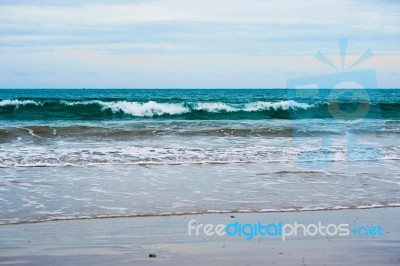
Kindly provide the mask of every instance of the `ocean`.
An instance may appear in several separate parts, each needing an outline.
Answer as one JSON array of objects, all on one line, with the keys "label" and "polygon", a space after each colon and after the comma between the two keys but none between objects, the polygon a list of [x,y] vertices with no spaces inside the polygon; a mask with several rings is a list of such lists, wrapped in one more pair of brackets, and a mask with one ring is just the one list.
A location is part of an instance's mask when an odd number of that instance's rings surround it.
[{"label": "ocean", "polygon": [[400,165],[400,90],[394,89],[376,90],[244,89],[54,89],[1,89],[0,97],[0,224],[25,223],[54,220],[225,212],[262,212],[400,207]]}]

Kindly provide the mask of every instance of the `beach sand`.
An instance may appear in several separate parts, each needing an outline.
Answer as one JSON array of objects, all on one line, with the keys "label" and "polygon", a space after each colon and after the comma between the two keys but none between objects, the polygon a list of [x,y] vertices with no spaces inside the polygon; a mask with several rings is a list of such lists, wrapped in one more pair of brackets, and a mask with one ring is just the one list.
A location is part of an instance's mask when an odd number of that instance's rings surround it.
[{"label": "beach sand", "polygon": [[[0,226],[0,265],[87,265],[91,264],[102,265],[400,265],[400,208],[370,209],[273,213],[235,213],[142,217],[77,220],[9,225]],[[347,236],[304,236],[290,237],[284,242],[280,237],[262,236],[255,236],[252,240],[246,241],[244,236],[188,236],[188,222],[194,218],[197,223],[228,224],[236,221],[242,223],[273,222],[315,224],[319,222],[325,224],[336,223],[334,224],[348,223],[352,227],[364,225],[380,225],[383,229],[383,236],[370,236],[351,234]],[[148,257],[152,253],[157,257]]]}]

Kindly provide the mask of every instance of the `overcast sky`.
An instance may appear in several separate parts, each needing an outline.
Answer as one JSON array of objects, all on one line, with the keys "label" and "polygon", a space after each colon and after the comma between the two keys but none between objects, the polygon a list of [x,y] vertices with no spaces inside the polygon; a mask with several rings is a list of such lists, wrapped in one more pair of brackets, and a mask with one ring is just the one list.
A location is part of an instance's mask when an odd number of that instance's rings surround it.
[{"label": "overcast sky", "polygon": [[[101,1],[0,0],[0,87],[5,88],[79,88],[83,87],[110,88],[258,88],[286,87],[286,79],[305,76],[334,73],[345,71],[368,49],[372,50],[373,56],[351,70],[376,69],[379,87],[400,87],[400,1],[344,0],[282,0],[278,1],[258,0],[165,0]],[[348,39],[346,65],[342,71],[337,39]],[[326,55],[339,70],[333,69],[314,58],[318,51]]]}]

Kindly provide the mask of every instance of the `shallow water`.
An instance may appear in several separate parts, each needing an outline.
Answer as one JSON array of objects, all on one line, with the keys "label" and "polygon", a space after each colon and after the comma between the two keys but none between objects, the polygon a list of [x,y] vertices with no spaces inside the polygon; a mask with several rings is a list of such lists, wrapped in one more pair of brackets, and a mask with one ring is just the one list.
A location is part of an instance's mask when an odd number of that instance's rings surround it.
[{"label": "shallow water", "polygon": [[0,211],[0,224],[61,219],[91,218],[109,216],[154,215],[234,211],[282,211],[400,206],[399,171],[400,147],[399,90],[369,90],[359,94],[351,90],[339,91],[343,97],[335,102],[329,100],[330,90],[322,90],[319,95],[297,97],[296,91],[285,90],[15,90],[0,90]]}]

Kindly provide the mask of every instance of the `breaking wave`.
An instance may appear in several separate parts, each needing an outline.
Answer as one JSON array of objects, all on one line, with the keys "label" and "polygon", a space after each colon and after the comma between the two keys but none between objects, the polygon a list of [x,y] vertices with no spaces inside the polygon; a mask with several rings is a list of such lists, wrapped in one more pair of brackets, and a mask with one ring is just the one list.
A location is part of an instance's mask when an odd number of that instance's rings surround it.
[{"label": "breaking wave", "polygon": [[[23,100],[13,99],[0,101],[0,119],[4,120],[17,118],[25,120],[34,119],[74,119],[79,120],[102,119],[162,118],[184,120],[199,119],[204,120],[235,119],[267,119],[271,118],[284,119],[319,118],[327,118],[332,117],[332,106],[337,108],[338,103],[318,102],[313,103],[299,102],[292,100],[271,101],[237,102],[232,103],[219,101],[213,102],[192,102],[188,101],[174,102],[163,102],[149,101],[145,102],[131,101],[84,100],[79,101],[53,100]],[[385,104],[384,106],[370,106],[365,103],[340,103],[340,111],[338,115],[350,113],[360,107],[372,109],[368,115],[374,116],[374,109],[391,113],[397,114],[398,105]]]}]

